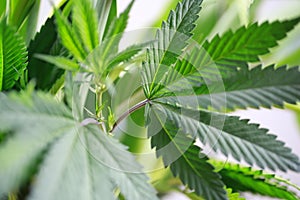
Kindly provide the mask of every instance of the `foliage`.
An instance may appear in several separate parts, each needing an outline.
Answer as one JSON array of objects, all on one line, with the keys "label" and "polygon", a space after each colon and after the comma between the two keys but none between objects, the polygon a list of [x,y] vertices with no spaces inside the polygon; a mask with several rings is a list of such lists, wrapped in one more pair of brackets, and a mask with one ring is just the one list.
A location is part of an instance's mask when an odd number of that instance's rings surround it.
[{"label": "foliage", "polygon": [[[35,24],[37,20],[32,17],[40,1],[22,1],[12,0],[0,3],[0,117],[0,199],[19,199],[159,199],[153,186],[160,187],[175,179],[176,184],[161,190],[156,188],[160,195],[175,189],[191,199],[244,199],[238,192],[250,192],[282,199],[298,199],[297,193],[290,189],[299,190],[299,187],[276,175],[275,170],[300,172],[300,159],[287,147],[265,128],[225,113],[236,110],[249,108],[273,107],[284,108],[285,103],[295,104],[299,101],[300,77],[299,66],[291,67],[275,64],[264,66],[263,57],[299,23],[300,18],[270,22],[247,24],[209,38],[216,20],[204,14],[207,5],[200,0],[182,0],[157,30],[153,39],[129,45],[122,50],[122,41],[134,0],[118,16],[116,0],[63,0],[37,34]],[[138,148],[140,144],[151,147],[169,173],[152,185],[144,168],[155,165],[151,160],[140,165],[131,151],[143,152]],[[129,115],[147,128],[147,138],[144,143],[119,137],[120,127]],[[112,102],[117,96],[129,98],[132,93],[134,97],[132,107],[119,115]],[[214,151],[233,158],[239,162],[246,162],[248,166],[213,160],[203,149],[208,146]],[[134,80],[141,83],[136,91],[127,92]],[[206,31],[203,23],[203,19],[208,19]],[[275,172],[267,174],[262,170],[270,170]],[[125,142],[134,147],[127,149]],[[122,107],[122,102],[117,102],[118,106]],[[25,9],[20,13],[21,5]]]}]

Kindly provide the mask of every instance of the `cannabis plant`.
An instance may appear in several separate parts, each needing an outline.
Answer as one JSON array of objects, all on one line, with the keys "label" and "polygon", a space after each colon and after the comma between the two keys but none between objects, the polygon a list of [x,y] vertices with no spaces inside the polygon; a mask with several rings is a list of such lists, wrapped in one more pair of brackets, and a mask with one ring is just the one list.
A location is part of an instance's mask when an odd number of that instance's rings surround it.
[{"label": "cannabis plant", "polygon": [[[135,34],[124,34],[133,0],[121,14],[117,15],[117,0],[67,0],[54,7],[54,14],[36,34],[34,17],[40,0],[10,0],[1,2],[0,17],[0,131],[0,199],[56,200],[93,199],[154,199],[175,189],[192,199],[243,199],[237,192],[250,192],[283,199],[298,199],[299,187],[276,175],[276,171],[300,171],[299,158],[287,147],[266,129],[227,113],[238,109],[284,107],[285,103],[296,104],[300,97],[300,73],[298,67],[278,66],[274,64],[265,67],[261,61],[261,56],[266,54],[298,24],[300,18],[272,22],[252,23],[210,38],[203,38],[210,24],[196,26],[201,18],[202,0],[181,0],[155,32],[149,29],[144,39],[124,45],[132,35],[137,39]],[[119,136],[126,130],[126,121],[130,117],[146,127],[147,133],[141,148],[141,142],[128,136]],[[210,150],[225,155],[231,162],[210,154]],[[148,157],[147,146],[151,147],[158,159]],[[125,99],[130,99],[128,108],[121,102]],[[134,81],[140,83],[138,87],[132,86]],[[156,172],[161,178],[154,178]],[[136,161],[137,156],[142,162]]]}]

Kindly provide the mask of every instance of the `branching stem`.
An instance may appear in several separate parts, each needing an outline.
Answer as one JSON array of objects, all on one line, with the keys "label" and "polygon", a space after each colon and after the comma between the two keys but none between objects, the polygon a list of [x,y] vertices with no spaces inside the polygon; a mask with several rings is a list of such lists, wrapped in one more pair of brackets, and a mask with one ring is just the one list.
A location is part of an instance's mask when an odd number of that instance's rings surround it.
[{"label": "branching stem", "polygon": [[141,108],[147,104],[150,100],[148,99],[146,99],[138,103],[125,112],[117,119],[112,128],[110,132],[113,132],[115,128],[119,125],[122,120],[123,120],[129,115],[135,111]]}]

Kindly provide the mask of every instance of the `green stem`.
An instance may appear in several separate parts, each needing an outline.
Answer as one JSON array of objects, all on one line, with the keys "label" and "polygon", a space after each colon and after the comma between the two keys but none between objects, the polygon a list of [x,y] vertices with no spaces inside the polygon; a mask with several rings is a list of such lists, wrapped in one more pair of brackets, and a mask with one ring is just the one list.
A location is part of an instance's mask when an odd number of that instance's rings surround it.
[{"label": "green stem", "polygon": [[111,132],[113,132],[115,128],[119,125],[122,120],[123,120],[129,115],[135,111],[143,107],[151,100],[148,99],[146,99],[138,103],[125,112],[117,119],[112,128],[110,131]]},{"label": "green stem", "polygon": [[102,129],[105,133],[107,132],[102,112],[103,108],[102,96],[105,91],[105,85],[99,84],[96,88],[96,115],[97,117],[100,121],[100,125]]}]

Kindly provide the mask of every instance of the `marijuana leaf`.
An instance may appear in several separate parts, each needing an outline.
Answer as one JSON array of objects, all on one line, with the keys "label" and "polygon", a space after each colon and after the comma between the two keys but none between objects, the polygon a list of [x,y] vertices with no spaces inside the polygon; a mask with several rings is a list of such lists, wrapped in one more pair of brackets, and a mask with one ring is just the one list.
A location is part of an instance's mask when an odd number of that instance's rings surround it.
[{"label": "marijuana leaf", "polygon": [[287,187],[284,180],[280,180],[276,178],[274,174],[266,174],[261,170],[255,170],[249,167],[243,167],[237,164],[218,162],[212,161],[211,163],[218,168],[222,168],[218,172],[222,177],[222,179],[227,186],[234,188],[234,191],[249,191],[251,192],[282,199],[294,200],[298,199],[295,193],[291,192]]},{"label": "marijuana leaf", "polygon": [[6,24],[5,18],[0,21],[0,91],[5,90],[11,89],[19,78],[25,69],[27,65],[27,55],[26,46],[21,36],[17,34],[14,28]]},{"label": "marijuana leaf", "polygon": [[177,58],[181,53],[182,49],[187,46],[187,40],[192,36],[191,32],[195,26],[193,23],[197,20],[199,12],[201,8],[200,6],[202,2],[201,0],[184,0],[181,2],[183,3],[179,2],[175,10],[170,13],[168,18],[166,22],[163,22],[161,29],[157,31],[156,36],[157,43],[151,45],[147,52],[147,58],[143,65],[142,77],[144,89],[145,94],[147,98],[151,98],[157,91],[159,86],[159,82],[168,70],[169,67],[176,62]]},{"label": "marijuana leaf", "polygon": [[[156,147],[156,152],[157,156],[162,156],[165,166],[169,166],[174,175],[180,177],[181,181],[197,194],[204,197],[206,199],[226,199],[226,193],[224,189],[224,184],[220,180],[219,175],[213,171],[213,167],[207,162],[207,158],[204,154],[200,153],[201,149],[193,144],[194,140],[189,137],[175,126],[173,124],[169,118],[163,121],[164,117],[159,114],[155,109],[151,109],[151,122],[148,128],[148,135],[153,135],[151,140],[152,148]],[[158,129],[158,127],[162,127],[154,136],[152,131]]]},{"label": "marijuana leaf", "polygon": [[219,67],[224,73],[229,73],[225,70],[235,70],[239,68],[247,67],[247,62],[255,62],[260,61],[259,56],[268,53],[271,47],[277,46],[277,41],[283,39],[289,31],[293,29],[296,24],[300,22],[300,18],[290,20],[282,21],[283,22],[276,21],[271,23],[265,22],[262,24],[255,23],[247,27],[240,27],[236,32],[228,31],[222,36],[217,35],[213,38],[211,42],[206,41],[203,45],[203,48],[210,54],[211,58]]},{"label": "marijuana leaf", "polygon": [[267,133],[269,130],[260,128],[257,124],[249,124],[247,120],[240,120],[239,117],[225,115],[217,113],[213,113],[206,111],[200,111],[183,108],[178,105],[170,105],[152,102],[150,109],[154,109],[167,119],[173,121],[174,126],[193,137],[198,137],[203,144],[209,144],[215,151],[219,150],[226,156],[230,154],[236,159],[240,161],[242,159],[251,165],[256,164],[261,168],[265,168],[267,167],[273,170],[279,169],[283,171],[290,169],[296,171],[300,171],[300,163],[297,156],[291,153],[291,149],[285,147],[283,142],[276,140],[276,136]]},{"label": "marijuana leaf", "polygon": [[[1,181],[0,188],[0,196],[16,190],[25,182],[28,182],[32,176],[38,171],[36,181],[32,182],[33,189],[29,199],[55,199],[59,198],[70,199],[97,199],[101,197],[108,199],[115,199],[113,191],[118,188],[125,197],[129,199],[156,199],[155,192],[147,182],[147,177],[142,173],[140,165],[134,161],[134,157],[120,144],[112,138],[106,135],[98,126],[95,120],[90,119],[87,123],[77,121],[73,118],[71,110],[63,104],[56,101],[50,96],[40,92],[31,92],[26,90],[20,94],[14,93],[7,95],[1,94],[0,115],[1,131],[10,131],[12,134],[8,135],[7,141],[0,146],[0,159],[1,163],[0,172]],[[79,183],[83,187],[78,187]]]},{"label": "marijuana leaf", "polygon": [[[272,106],[283,107],[284,103],[296,103],[300,98],[300,96],[298,92],[300,88],[299,69],[298,67],[288,69],[284,66],[276,69],[272,65],[265,68],[259,66],[249,70],[241,70],[237,72],[229,78],[222,79],[222,88],[220,85],[220,81],[212,81],[206,84],[202,84],[201,86],[192,88],[193,92],[192,93],[185,90],[180,91],[180,85],[176,84],[176,96],[170,92],[169,97],[162,97],[157,99],[157,101],[171,104],[175,104],[179,100],[183,107],[189,107],[195,109],[205,108],[204,109],[212,108],[219,111],[225,110],[229,111],[237,109],[244,109],[248,107],[256,108],[263,107],[269,108]],[[164,96],[168,96],[166,93]]]}]

